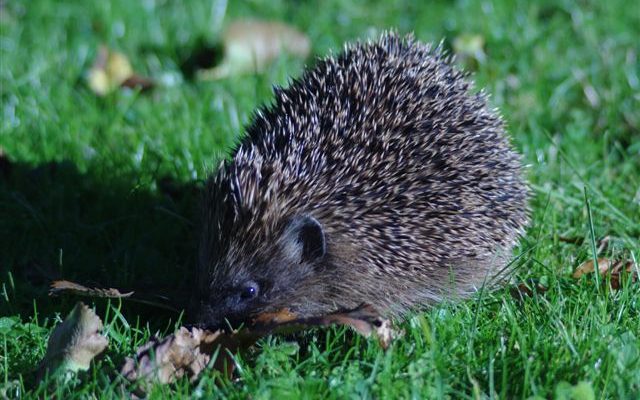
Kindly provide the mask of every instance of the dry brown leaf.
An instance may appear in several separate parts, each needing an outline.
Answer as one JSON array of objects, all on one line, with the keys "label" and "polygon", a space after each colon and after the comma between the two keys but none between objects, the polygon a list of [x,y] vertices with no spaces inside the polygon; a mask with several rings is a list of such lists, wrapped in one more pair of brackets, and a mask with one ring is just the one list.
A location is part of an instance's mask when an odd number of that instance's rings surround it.
[{"label": "dry brown leaf", "polygon": [[[581,264],[575,271],[573,275],[574,278],[577,279],[581,278],[583,275],[593,273],[595,270],[594,266],[594,262],[591,258]],[[597,260],[599,273],[602,275],[606,273],[609,269],[611,265],[612,261],[607,258],[598,258]]]},{"label": "dry brown leaf", "polygon": [[101,46],[95,61],[88,73],[87,79],[90,89],[99,96],[103,96],[108,94],[121,87],[137,88],[143,90],[149,90],[154,86],[154,82],[150,79],[135,74],[131,65],[127,57],[122,53],[108,49],[106,46]]},{"label": "dry brown leaf", "polygon": [[262,71],[282,54],[287,53],[303,59],[309,55],[311,47],[310,41],[306,35],[291,26],[278,22],[269,22],[257,20],[242,20],[234,22],[228,26],[223,35],[224,56],[222,62],[216,67],[198,72],[198,78],[204,80],[217,80],[233,75]]},{"label": "dry brown leaf", "polygon": [[79,301],[64,321],[55,328],[49,339],[45,356],[41,362],[38,370],[41,377],[47,371],[52,374],[59,371],[64,372],[68,371],[75,372],[88,369],[93,358],[106,349],[109,340],[99,332],[103,329],[102,321],[91,309]]},{"label": "dry brown leaf", "polygon": [[153,293],[142,293],[134,291],[124,292],[114,288],[108,288],[88,287],[74,282],[63,280],[51,282],[49,293],[50,296],[67,295],[73,295],[90,297],[95,298],[117,298],[168,310],[174,312],[180,312],[186,305],[186,293],[173,293],[177,296],[173,298]]},{"label": "dry brown leaf", "polygon": [[391,321],[381,318],[377,311],[371,305],[363,305],[355,309],[338,312],[319,317],[293,319],[283,322],[269,323],[267,322],[253,328],[258,331],[263,330],[265,334],[275,332],[275,333],[301,330],[317,326],[342,325],[349,326],[365,337],[369,337],[374,334],[378,339],[381,346],[386,349],[390,344],[393,337],[398,336],[391,329]]},{"label": "dry brown leaf", "polygon": [[[610,284],[612,289],[619,289],[621,284],[621,280],[624,274],[631,274],[632,283],[638,281],[638,272],[637,265],[634,269],[634,262],[630,260],[614,260],[607,258],[597,258],[597,266],[599,275],[604,276],[610,275]],[[583,275],[593,273],[595,270],[595,265],[594,260],[590,259],[582,263],[574,272],[573,277],[577,279],[581,278]]]},{"label": "dry brown leaf", "polygon": [[260,338],[260,334],[255,334],[246,330],[226,333],[221,330],[212,331],[195,328],[189,328],[181,327],[177,332],[163,339],[154,338],[139,349],[134,357],[126,359],[120,373],[128,380],[136,383],[140,391],[147,392],[153,384],[170,384],[183,377],[187,377],[191,381],[195,381],[203,370],[208,367],[217,370],[230,377],[236,367],[232,355],[240,350],[248,348]]},{"label": "dry brown leaf", "polygon": [[230,376],[234,369],[234,360],[232,355],[253,345],[260,337],[274,333],[292,332],[311,327],[334,325],[332,324],[348,325],[364,336],[376,335],[382,347],[386,349],[397,335],[391,327],[391,322],[380,317],[373,307],[364,305],[353,310],[335,313],[315,318],[298,318],[286,308],[279,312],[262,314],[252,322],[250,327],[229,333],[182,327],[175,333],[161,340],[155,338],[140,348],[134,358],[127,358],[121,370],[121,374],[130,381],[138,381],[140,390],[147,391],[152,384],[169,384],[182,377],[187,377],[193,382],[207,366]]},{"label": "dry brown leaf", "polygon": [[128,380],[137,382],[143,391],[147,391],[152,384],[169,384],[182,377],[186,377],[193,381],[209,364],[218,349],[217,356],[214,367],[220,370],[226,369],[226,373],[231,374],[233,367],[233,361],[228,351],[235,352],[242,342],[230,340],[228,335],[219,330],[214,332],[197,328],[188,329],[182,326],[177,332],[161,340],[157,338],[153,339],[138,350],[134,358],[127,358],[121,370],[121,374]]},{"label": "dry brown leaf", "polygon": [[264,313],[259,315],[253,320],[252,325],[255,326],[263,326],[271,324],[278,324],[291,321],[297,318],[295,314],[291,312],[289,308],[285,308],[277,312],[271,313]]},{"label": "dry brown leaf", "polygon": [[133,291],[122,293],[118,289],[112,288],[105,289],[101,288],[91,288],[72,282],[65,280],[59,280],[51,283],[49,295],[53,296],[63,294],[73,294],[92,297],[107,298],[127,298],[134,294]]}]

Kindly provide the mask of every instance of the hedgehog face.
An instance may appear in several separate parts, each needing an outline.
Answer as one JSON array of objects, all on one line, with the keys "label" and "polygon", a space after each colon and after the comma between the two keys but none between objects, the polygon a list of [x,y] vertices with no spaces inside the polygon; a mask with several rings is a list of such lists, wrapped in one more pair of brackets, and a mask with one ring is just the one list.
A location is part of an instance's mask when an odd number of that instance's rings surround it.
[{"label": "hedgehog face", "polygon": [[[326,244],[324,231],[320,223],[313,217],[306,215],[290,218],[276,241],[272,243],[253,243],[231,244],[228,251],[212,269],[210,283],[200,297],[201,301],[199,318],[201,325],[210,327],[219,326],[226,320],[233,326],[250,321],[253,317],[266,312],[277,312],[287,307],[294,313],[307,302],[305,288],[311,289],[317,279],[317,270],[323,263],[326,251]],[[255,254],[246,260],[237,254]],[[242,248],[242,251],[234,251],[233,248]]]}]

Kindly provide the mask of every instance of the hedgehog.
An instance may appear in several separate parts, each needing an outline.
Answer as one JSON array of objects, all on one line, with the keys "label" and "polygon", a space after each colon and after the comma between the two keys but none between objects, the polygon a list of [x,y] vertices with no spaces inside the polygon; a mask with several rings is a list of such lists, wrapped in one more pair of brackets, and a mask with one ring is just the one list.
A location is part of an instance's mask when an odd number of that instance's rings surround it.
[{"label": "hedgehog", "polygon": [[212,326],[226,321],[245,322],[261,314],[288,311],[299,317],[318,316],[368,303],[387,317],[398,317],[447,299],[463,298],[507,271],[512,252],[528,222],[527,200],[528,190],[524,177],[521,157],[512,147],[499,112],[488,105],[488,94],[475,90],[468,74],[455,67],[453,58],[439,46],[424,44],[409,36],[386,32],[378,40],[347,45],[341,54],[321,59],[286,88],[274,87],[275,101],[255,112],[252,123],[228,160],[223,161],[206,185],[203,198],[201,239],[198,258],[197,319],[201,325]]}]

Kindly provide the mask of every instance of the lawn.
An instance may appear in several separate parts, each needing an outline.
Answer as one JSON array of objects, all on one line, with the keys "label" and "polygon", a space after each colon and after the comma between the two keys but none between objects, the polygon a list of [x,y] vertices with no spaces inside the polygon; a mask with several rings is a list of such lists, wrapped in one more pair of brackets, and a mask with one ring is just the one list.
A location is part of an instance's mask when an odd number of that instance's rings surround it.
[{"label": "lawn", "polygon": [[[49,281],[59,278],[162,294],[189,292],[196,258],[198,187],[244,132],[254,109],[272,98],[271,86],[300,75],[304,62],[284,56],[260,74],[236,76],[213,82],[197,82],[184,75],[181,65],[205,43],[214,43],[226,23],[247,16],[285,21],[309,35],[314,57],[337,51],[345,41],[376,36],[389,27],[453,49],[457,38],[482,39],[484,58],[459,61],[471,69],[478,86],[486,89],[506,120],[515,145],[524,155],[532,191],[532,221],[516,252],[515,281],[536,280],[548,290],[519,299],[506,289],[482,293],[464,302],[442,304],[399,324],[406,334],[386,350],[344,328],[319,329],[293,337],[269,337],[260,341],[256,351],[238,359],[237,379],[229,380],[211,371],[198,382],[156,387],[149,397],[314,398],[590,398],[640,399],[640,285],[626,281],[618,291],[593,273],[576,281],[571,274],[582,263],[593,258],[601,239],[610,237],[599,258],[640,260],[640,7],[632,1],[436,1],[422,5],[412,1],[252,1],[246,2],[125,0],[80,2],[32,0],[0,2],[0,148],[4,154],[0,164],[0,397],[121,397],[115,373],[122,360],[154,334],[168,334],[181,324],[181,314],[123,301],[87,300],[103,320],[110,347],[89,371],[66,383],[37,381],[32,373],[45,351],[48,336],[78,299],[47,296]],[[125,53],[137,71],[161,83],[149,94],[125,89],[100,98],[87,88],[85,78],[101,43]]]}]

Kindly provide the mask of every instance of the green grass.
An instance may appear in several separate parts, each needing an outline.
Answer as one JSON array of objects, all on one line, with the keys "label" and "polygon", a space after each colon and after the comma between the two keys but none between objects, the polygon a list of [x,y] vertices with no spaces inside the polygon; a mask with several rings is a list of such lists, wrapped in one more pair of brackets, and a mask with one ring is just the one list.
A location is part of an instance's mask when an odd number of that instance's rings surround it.
[{"label": "green grass", "polygon": [[[179,325],[179,316],[145,306],[94,301],[111,343],[104,357],[87,373],[66,384],[36,382],[31,372],[44,354],[48,335],[76,300],[46,297],[48,281],[59,277],[100,284],[160,291],[189,290],[194,265],[197,222],[197,187],[242,133],[256,106],[271,99],[271,85],[300,74],[303,63],[285,58],[260,75],[236,77],[209,84],[178,79],[178,84],[161,86],[149,95],[123,91],[99,99],[88,90],[83,79],[101,42],[127,53],[137,71],[165,81],[181,77],[179,64],[200,41],[215,42],[222,23],[248,16],[288,21],[307,33],[318,56],[340,48],[345,41],[372,36],[387,28],[414,32],[421,41],[444,41],[448,47],[459,34],[480,34],[485,40],[486,61],[475,66],[474,79],[492,94],[492,103],[501,109],[517,147],[524,153],[533,190],[531,225],[519,249],[517,279],[539,278],[550,290],[519,302],[505,290],[483,294],[464,302],[435,307],[401,325],[407,334],[386,351],[340,327],[303,334],[295,342],[277,336],[262,340],[257,351],[240,360],[238,380],[228,381],[210,372],[198,383],[155,388],[153,399],[171,396],[254,398],[304,397],[523,398],[561,398],[568,386],[593,388],[596,398],[640,398],[640,290],[637,283],[612,292],[591,277],[576,281],[570,275],[578,264],[593,257],[593,242],[609,235],[612,239],[605,256],[640,258],[640,9],[631,1],[530,2],[526,1],[437,1],[423,6],[411,1],[374,2],[255,1],[225,5],[223,1],[166,1],[58,2],[35,0],[3,2],[0,14],[0,92],[1,98],[0,145],[12,161],[10,174],[0,171],[0,393],[7,396],[120,397],[114,372],[122,360],[155,333],[167,334]],[[162,188],[165,176],[179,186],[179,195],[169,196]],[[561,242],[560,237],[585,238],[583,244]]]}]

